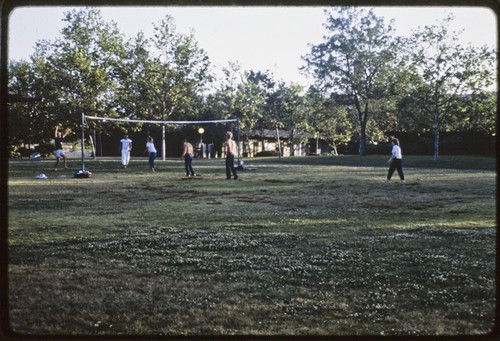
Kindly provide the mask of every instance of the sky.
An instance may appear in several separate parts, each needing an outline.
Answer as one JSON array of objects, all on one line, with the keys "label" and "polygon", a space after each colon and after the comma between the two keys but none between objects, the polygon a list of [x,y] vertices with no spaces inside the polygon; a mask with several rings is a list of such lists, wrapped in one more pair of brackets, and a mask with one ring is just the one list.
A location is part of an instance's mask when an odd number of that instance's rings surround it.
[{"label": "sky", "polygon": [[[238,62],[244,70],[264,71],[269,70],[275,77],[288,83],[292,82],[304,85],[310,84],[311,80],[297,70],[305,64],[301,58],[310,52],[311,46],[321,43],[326,32],[323,26],[326,21],[325,7],[287,7],[100,7],[104,20],[117,22],[118,29],[128,37],[134,37],[140,30],[150,37],[153,31],[153,24],[159,23],[166,15],[172,15],[178,32],[187,34],[192,31],[201,48],[205,50],[217,70],[227,66],[229,62]],[[376,15],[384,17],[387,23],[393,18],[397,35],[407,36],[420,26],[436,24],[449,13],[455,14],[452,30],[464,32],[460,35],[463,45],[472,44],[478,46],[486,45],[497,48],[497,20],[494,12],[485,7],[375,7],[374,11]],[[9,38],[8,47],[10,60],[28,59],[34,51],[35,42],[42,39],[53,41],[58,37],[65,23],[61,21],[64,13],[77,7],[19,7],[9,14]]]}]

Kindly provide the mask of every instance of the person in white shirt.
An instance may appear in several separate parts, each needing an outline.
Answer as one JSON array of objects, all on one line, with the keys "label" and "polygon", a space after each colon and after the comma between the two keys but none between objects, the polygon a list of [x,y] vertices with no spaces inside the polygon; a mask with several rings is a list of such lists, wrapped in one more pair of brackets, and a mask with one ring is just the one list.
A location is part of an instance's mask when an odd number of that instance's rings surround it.
[{"label": "person in white shirt", "polygon": [[121,144],[121,161],[124,168],[128,166],[130,159],[130,152],[132,148],[132,142],[133,141],[128,138],[128,134],[125,134],[123,139],[120,140]]},{"label": "person in white shirt", "polygon": [[150,135],[147,139],[145,154],[147,152],[149,156],[149,161],[148,159],[149,166],[153,173],[154,171],[155,173],[155,167],[154,162],[156,158],[157,154],[157,151],[154,145],[153,139]]},{"label": "person in white shirt", "polygon": [[393,138],[391,142],[392,146],[392,151],[390,159],[388,160],[389,168],[387,176],[387,181],[390,181],[393,174],[396,169],[402,182],[405,182],[405,179],[404,174],[402,168],[402,151],[399,144],[399,140],[397,138]]}]

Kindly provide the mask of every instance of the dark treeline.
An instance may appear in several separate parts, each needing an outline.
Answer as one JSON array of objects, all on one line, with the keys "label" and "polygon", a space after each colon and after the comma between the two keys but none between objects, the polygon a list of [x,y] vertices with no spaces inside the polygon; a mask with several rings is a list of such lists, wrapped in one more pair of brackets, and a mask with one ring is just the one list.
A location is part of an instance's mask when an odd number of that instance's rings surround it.
[{"label": "dark treeline", "polygon": [[[304,132],[321,138],[335,148],[364,155],[388,142],[388,133],[406,140],[407,152],[432,154],[436,161],[441,152],[477,153],[489,149],[495,137],[496,113],[496,91],[495,50],[491,47],[464,46],[459,43],[457,32],[450,31],[449,25],[454,19],[451,15],[432,26],[420,27],[409,37],[395,36],[393,25],[366,8],[337,7],[325,11],[325,26],[329,30],[322,43],[311,45],[309,53],[303,57],[302,71],[314,78],[314,85],[308,88],[276,79],[269,70],[243,70],[235,63],[227,64],[216,77],[209,56],[199,45],[194,34],[178,34],[173,17],[167,16],[154,26],[154,37],[145,37],[141,31],[135,37],[125,37],[113,22],[104,21],[98,9],[77,9],[65,12],[65,27],[54,41],[40,40],[28,61],[9,61],[9,94],[39,99],[33,102],[12,101],[9,105],[9,143],[13,152],[19,146],[50,143],[55,125],[73,129],[68,139],[78,141],[82,114],[105,117],[157,120],[209,120],[239,118],[241,139],[246,142],[257,131],[282,129],[287,131],[291,143],[304,143]],[[118,122],[88,121],[89,129],[96,136],[112,136],[126,131],[134,133],[144,131],[143,125]],[[473,144],[480,141],[489,147],[469,148]],[[454,136],[453,145],[446,141]]]}]

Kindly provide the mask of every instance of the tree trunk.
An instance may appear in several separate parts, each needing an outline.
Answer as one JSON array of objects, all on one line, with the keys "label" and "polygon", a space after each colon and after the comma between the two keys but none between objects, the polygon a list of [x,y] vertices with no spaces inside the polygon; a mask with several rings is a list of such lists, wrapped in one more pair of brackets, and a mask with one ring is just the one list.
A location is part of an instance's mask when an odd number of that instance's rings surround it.
[{"label": "tree trunk", "polygon": [[365,156],[366,152],[366,127],[368,115],[368,101],[365,101],[363,110],[358,98],[356,98],[355,103],[356,109],[357,107],[359,121],[360,125],[360,132],[359,151],[359,155],[361,156]]},{"label": "tree trunk", "polygon": [[338,156],[338,153],[336,144],[333,140],[333,149],[334,153],[332,153],[336,156]]},{"label": "tree trunk", "polygon": [[439,113],[437,107],[436,108],[434,114],[434,152],[433,161],[437,162],[439,158],[439,148],[440,132]]},{"label": "tree trunk", "polygon": [[102,132],[100,131],[99,130],[98,137],[99,145],[98,143],[99,149],[99,156],[101,157],[103,156],[102,141]]},{"label": "tree trunk", "polygon": [[264,130],[262,127],[261,132],[261,147],[262,151],[265,151],[265,141]]},{"label": "tree trunk", "polygon": [[89,136],[91,147],[93,160],[96,160],[96,141],[95,137],[96,135],[96,130],[94,129],[92,129],[92,133],[89,132]]},{"label": "tree trunk", "polygon": [[365,156],[366,154],[366,121],[361,121],[361,130],[360,134],[359,151],[359,155],[361,156]]},{"label": "tree trunk", "polygon": [[434,151],[433,162],[437,162],[439,158],[439,141],[440,121],[438,103],[438,92],[436,89],[434,96],[435,105],[434,112]]},{"label": "tree trunk", "polygon": [[282,153],[281,149],[281,145],[280,140],[278,124],[276,124],[276,135],[278,144],[278,148],[279,160],[281,160]]}]

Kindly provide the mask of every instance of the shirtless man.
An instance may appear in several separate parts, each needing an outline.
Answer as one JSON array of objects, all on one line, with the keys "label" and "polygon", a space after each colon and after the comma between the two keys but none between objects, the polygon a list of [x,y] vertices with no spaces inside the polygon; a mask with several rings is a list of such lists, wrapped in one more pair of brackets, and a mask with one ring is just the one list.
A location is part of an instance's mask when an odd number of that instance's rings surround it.
[{"label": "shirtless man", "polygon": [[231,179],[231,172],[233,175],[235,180],[239,178],[238,177],[234,165],[234,157],[237,152],[237,146],[236,142],[232,139],[233,135],[231,132],[227,132],[226,135],[227,138],[223,145],[223,150],[226,155],[226,159],[225,160],[227,180]]},{"label": "shirtless man", "polygon": [[184,159],[185,165],[186,177],[192,176],[196,176],[192,166],[193,154],[193,147],[191,143],[189,143],[187,139],[184,139],[183,149],[181,157],[181,159]]}]

